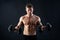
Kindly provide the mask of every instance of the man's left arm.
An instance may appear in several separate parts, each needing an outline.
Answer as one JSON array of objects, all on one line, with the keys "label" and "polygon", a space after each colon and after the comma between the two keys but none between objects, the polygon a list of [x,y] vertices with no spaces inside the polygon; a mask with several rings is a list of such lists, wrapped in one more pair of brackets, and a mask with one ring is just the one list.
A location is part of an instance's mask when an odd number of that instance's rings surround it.
[{"label": "man's left arm", "polygon": [[41,30],[42,31],[44,31],[46,28],[47,27],[43,25],[41,21],[40,17],[38,17],[38,23],[37,23]]}]

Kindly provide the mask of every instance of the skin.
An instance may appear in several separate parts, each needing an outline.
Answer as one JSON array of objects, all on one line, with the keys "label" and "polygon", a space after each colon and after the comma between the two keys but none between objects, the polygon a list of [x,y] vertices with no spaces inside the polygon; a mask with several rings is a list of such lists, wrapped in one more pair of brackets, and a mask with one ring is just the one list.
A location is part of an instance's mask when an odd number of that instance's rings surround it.
[{"label": "skin", "polygon": [[16,30],[20,30],[19,29],[23,23],[24,26],[23,35],[36,35],[36,27],[39,26],[40,26],[42,31],[43,31],[45,27],[42,25],[40,17],[33,14],[33,7],[30,8],[26,7],[26,12],[27,14],[23,16],[21,16],[17,25],[15,28]]}]

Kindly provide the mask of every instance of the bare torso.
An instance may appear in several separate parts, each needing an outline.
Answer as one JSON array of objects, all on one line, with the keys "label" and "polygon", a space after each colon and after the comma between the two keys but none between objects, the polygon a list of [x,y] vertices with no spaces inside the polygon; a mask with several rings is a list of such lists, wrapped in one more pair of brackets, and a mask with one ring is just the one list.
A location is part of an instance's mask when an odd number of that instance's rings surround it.
[{"label": "bare torso", "polygon": [[35,15],[34,15],[30,17],[27,17],[26,15],[24,16],[23,17],[23,21],[22,19],[24,26],[23,34],[26,35],[36,35],[36,26],[37,28],[36,24],[37,26],[38,17]]}]

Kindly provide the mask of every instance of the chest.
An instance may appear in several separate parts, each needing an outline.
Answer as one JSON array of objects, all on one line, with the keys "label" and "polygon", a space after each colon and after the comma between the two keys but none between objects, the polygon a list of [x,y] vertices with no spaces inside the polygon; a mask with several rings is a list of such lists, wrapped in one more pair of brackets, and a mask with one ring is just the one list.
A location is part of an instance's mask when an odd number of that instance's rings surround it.
[{"label": "chest", "polygon": [[24,25],[25,24],[29,24],[27,25],[31,24],[30,25],[36,24],[37,19],[34,17],[32,17],[28,18],[30,17],[25,17],[23,20]]}]

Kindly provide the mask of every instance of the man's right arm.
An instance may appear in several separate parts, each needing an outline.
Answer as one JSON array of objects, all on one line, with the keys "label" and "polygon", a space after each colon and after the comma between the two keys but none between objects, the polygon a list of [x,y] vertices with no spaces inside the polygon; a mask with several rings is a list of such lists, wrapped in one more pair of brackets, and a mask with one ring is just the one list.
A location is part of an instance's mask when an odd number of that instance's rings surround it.
[{"label": "man's right arm", "polygon": [[23,17],[20,17],[19,21],[16,27],[15,26],[15,31],[19,30],[23,22],[22,23]]}]

